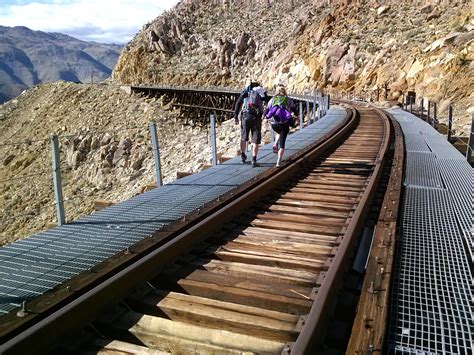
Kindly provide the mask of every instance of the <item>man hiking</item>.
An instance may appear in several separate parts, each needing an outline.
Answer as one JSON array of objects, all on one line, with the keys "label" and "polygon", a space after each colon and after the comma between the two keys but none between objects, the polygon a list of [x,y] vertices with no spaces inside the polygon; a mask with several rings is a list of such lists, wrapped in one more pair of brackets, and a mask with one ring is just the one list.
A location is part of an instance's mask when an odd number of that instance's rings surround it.
[{"label": "man hiking", "polygon": [[234,115],[235,125],[239,124],[239,112],[242,111],[240,122],[241,132],[241,137],[240,146],[242,163],[245,163],[247,159],[246,152],[246,145],[249,138],[252,144],[252,166],[254,167],[258,166],[257,161],[257,157],[259,145],[261,142],[261,132],[263,108],[263,102],[268,98],[264,89],[258,82],[251,82],[249,86],[241,93],[235,105]]}]

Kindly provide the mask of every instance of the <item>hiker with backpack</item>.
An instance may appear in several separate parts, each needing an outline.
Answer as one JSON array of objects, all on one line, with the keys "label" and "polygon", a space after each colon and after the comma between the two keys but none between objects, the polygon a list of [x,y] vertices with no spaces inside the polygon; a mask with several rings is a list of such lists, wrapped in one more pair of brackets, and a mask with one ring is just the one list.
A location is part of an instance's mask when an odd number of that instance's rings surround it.
[{"label": "hiker with backpack", "polygon": [[269,101],[268,105],[263,114],[266,118],[270,120],[272,128],[276,134],[275,138],[275,142],[273,146],[273,152],[278,154],[276,166],[279,167],[282,161],[284,152],[286,139],[289,132],[290,126],[294,126],[294,120],[292,116],[293,112],[296,116],[296,106],[292,99],[287,96],[286,90],[283,86],[277,87],[277,89],[274,97]]},{"label": "hiker with backpack", "polygon": [[258,82],[251,82],[249,86],[241,93],[236,103],[234,113],[234,119],[236,124],[239,124],[239,113],[242,109],[240,122],[241,130],[241,139],[240,143],[242,164],[247,161],[246,149],[247,142],[250,138],[252,145],[252,166],[254,167],[258,166],[257,161],[257,157],[259,145],[261,142],[261,132],[263,108],[263,103],[267,100],[267,95],[263,87],[262,88]]}]

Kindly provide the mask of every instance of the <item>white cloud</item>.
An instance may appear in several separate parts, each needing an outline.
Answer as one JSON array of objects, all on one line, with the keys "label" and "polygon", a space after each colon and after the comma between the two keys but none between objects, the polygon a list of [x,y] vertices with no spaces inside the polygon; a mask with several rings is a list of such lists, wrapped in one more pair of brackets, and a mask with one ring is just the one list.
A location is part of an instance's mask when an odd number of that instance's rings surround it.
[{"label": "white cloud", "polygon": [[50,0],[48,4],[44,3],[23,1],[16,5],[0,5],[0,24],[4,26],[25,26],[31,29],[47,32],[58,32],[67,34],[83,40],[88,40],[111,43],[126,43],[139,31],[144,24],[153,20],[165,10],[169,9],[176,4],[179,0],[116,0],[112,1],[82,0]]}]

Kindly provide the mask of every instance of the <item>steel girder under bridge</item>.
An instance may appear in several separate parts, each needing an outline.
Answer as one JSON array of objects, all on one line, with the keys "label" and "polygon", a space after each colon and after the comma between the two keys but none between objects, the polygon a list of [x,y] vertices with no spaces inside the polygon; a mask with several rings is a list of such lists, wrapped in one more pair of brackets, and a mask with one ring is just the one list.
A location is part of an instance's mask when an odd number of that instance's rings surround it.
[{"label": "steel girder under bridge", "polygon": [[216,89],[206,88],[188,88],[168,86],[131,86],[129,90],[133,93],[139,93],[144,94],[150,97],[161,97],[165,105],[169,104],[180,109],[180,113],[183,119],[185,124],[198,125],[206,125],[209,121],[209,115],[213,113],[219,122],[232,118],[234,110],[234,106],[240,92],[235,90],[228,90],[221,88]]}]

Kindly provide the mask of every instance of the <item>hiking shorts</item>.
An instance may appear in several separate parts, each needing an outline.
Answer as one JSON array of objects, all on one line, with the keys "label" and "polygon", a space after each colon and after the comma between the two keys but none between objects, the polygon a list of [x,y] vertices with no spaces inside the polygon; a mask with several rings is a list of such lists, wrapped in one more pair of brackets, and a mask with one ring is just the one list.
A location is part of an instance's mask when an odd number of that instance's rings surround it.
[{"label": "hiking shorts", "polygon": [[244,142],[248,141],[250,137],[251,143],[260,144],[261,142],[261,130],[262,122],[261,118],[244,112],[242,115],[241,126],[241,141]]},{"label": "hiking shorts", "polygon": [[279,148],[285,149],[285,145],[286,139],[289,133],[289,123],[272,123],[272,128],[276,133],[280,135],[279,140]]}]

